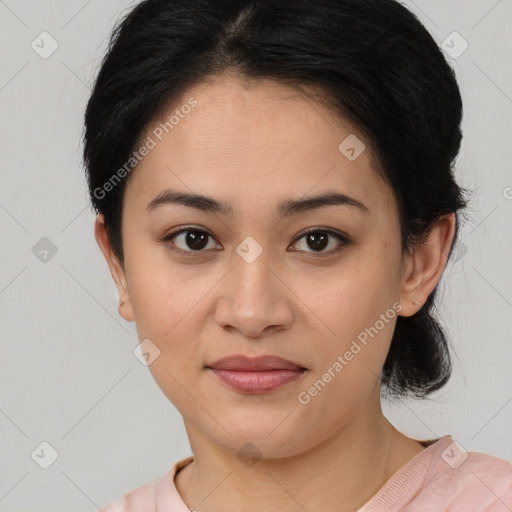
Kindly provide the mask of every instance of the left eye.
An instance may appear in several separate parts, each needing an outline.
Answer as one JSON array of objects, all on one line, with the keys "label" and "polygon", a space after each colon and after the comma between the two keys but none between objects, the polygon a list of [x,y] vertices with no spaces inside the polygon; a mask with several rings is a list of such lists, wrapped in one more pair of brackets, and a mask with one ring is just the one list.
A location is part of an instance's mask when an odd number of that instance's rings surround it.
[{"label": "left eye", "polygon": [[[324,253],[330,253],[337,252],[350,243],[348,238],[331,230],[315,228],[305,233],[299,238],[297,240],[305,239],[306,243],[309,248],[314,248],[313,253],[321,252],[321,256]],[[329,244],[329,237],[333,237],[338,240],[338,244],[330,251],[323,251]]]},{"label": "left eye", "polygon": [[[201,253],[208,245],[208,238],[215,239],[207,231],[195,228],[185,228],[167,235],[161,241],[165,243],[170,241],[169,248],[175,252],[190,253]],[[327,229],[314,228],[303,234],[295,240],[295,246],[300,240],[305,239],[305,242],[310,249],[313,249],[312,253],[330,253],[337,252],[350,243],[350,241],[347,237]],[[326,251],[324,249],[329,246],[329,238],[333,237],[339,242],[335,245],[333,249]],[[180,247],[174,240],[179,240],[180,236],[184,247]]]}]

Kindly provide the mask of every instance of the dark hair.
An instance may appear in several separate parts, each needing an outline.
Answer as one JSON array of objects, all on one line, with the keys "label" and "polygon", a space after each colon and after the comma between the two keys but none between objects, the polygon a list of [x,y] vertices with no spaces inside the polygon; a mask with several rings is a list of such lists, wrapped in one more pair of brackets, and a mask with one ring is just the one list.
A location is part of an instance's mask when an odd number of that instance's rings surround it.
[{"label": "dark hair", "polygon": [[[423,241],[441,215],[456,212],[456,232],[450,256],[458,236],[460,219],[457,211],[467,206],[463,191],[454,180],[453,167],[461,142],[462,101],[454,73],[434,40],[414,14],[394,0],[144,0],[128,13],[115,27],[85,112],[84,159],[93,209],[103,214],[115,256],[124,264],[121,230],[123,192],[131,175],[122,180],[114,174],[127,162],[150,123],[194,85],[227,71],[253,78],[269,78],[303,92],[301,87],[322,92],[317,98],[348,120],[365,136],[375,156],[377,172],[391,185],[397,200],[403,251]],[[446,336],[432,313],[437,285],[419,312],[410,317],[398,317],[390,349],[384,365],[381,382],[391,398],[410,395],[420,398],[442,387],[451,376],[451,360]],[[118,180],[108,190],[103,186],[114,178]]]}]

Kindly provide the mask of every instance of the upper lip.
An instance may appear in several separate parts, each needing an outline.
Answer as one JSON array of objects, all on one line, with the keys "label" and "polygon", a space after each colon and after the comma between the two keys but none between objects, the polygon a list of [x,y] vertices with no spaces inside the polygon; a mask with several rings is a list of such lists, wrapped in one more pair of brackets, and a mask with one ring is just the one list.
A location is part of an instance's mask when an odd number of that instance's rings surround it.
[{"label": "upper lip", "polygon": [[277,356],[267,355],[256,357],[249,357],[240,354],[226,357],[218,360],[211,364],[207,365],[207,368],[222,370],[249,371],[287,370],[304,370],[307,369],[291,361]]}]

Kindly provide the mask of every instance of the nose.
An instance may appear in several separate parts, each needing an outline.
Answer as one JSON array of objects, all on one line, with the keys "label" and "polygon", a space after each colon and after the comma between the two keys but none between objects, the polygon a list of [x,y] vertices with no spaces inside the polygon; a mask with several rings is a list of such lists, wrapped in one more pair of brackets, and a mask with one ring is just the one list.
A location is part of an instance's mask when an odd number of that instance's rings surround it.
[{"label": "nose", "polygon": [[293,294],[286,284],[286,273],[277,269],[268,259],[264,251],[258,258],[251,262],[245,260],[236,254],[233,259],[233,267],[224,280],[224,285],[221,290],[215,313],[216,321],[222,328],[233,331],[237,331],[246,338],[260,338],[270,332],[287,328],[291,325],[294,316],[292,304]]}]

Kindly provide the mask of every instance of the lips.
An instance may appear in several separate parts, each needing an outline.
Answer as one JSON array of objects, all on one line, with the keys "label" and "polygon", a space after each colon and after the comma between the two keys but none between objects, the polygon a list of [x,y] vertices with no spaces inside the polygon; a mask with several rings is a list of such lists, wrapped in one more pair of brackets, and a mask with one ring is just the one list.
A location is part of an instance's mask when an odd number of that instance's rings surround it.
[{"label": "lips", "polygon": [[220,370],[245,371],[258,371],[281,370],[291,370],[306,369],[291,361],[275,356],[261,356],[252,358],[242,355],[236,355],[221,359],[207,367]]},{"label": "lips", "polygon": [[242,355],[236,355],[221,359],[205,367],[223,382],[235,390],[247,393],[262,393],[271,391],[295,380],[305,373],[307,369],[291,361],[275,356],[263,356],[252,358]]}]

